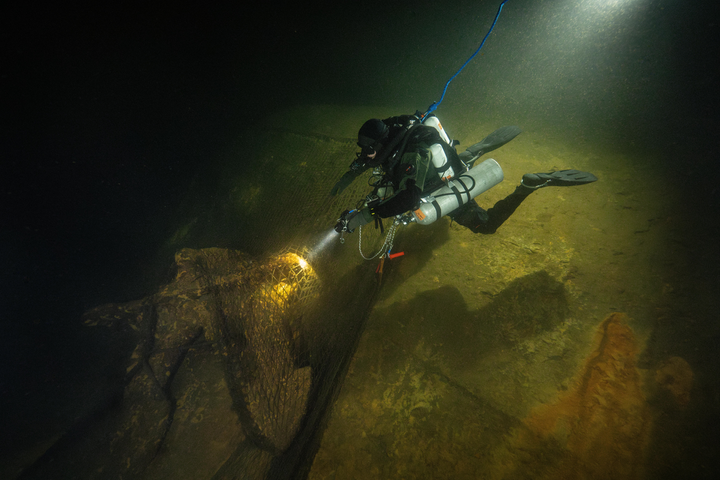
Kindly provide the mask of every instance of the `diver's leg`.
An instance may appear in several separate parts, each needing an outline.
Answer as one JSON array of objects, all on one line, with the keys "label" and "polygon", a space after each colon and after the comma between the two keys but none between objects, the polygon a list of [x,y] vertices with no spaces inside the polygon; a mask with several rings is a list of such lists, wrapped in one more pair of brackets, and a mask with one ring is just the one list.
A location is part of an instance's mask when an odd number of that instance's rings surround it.
[{"label": "diver's leg", "polygon": [[498,228],[507,220],[522,202],[533,190],[520,185],[516,189],[513,193],[498,202],[491,208],[487,211],[483,209],[473,200],[448,215],[451,219],[475,233],[490,234],[495,233]]},{"label": "diver's leg", "polygon": [[533,190],[521,185],[519,185],[514,192],[498,202],[491,208],[487,211],[488,215],[488,220],[485,229],[482,233],[495,233],[498,228],[512,215],[519,206],[528,196]]},{"label": "diver's leg", "polygon": [[527,174],[522,177],[521,183],[511,194],[496,203],[493,207],[486,211],[479,207],[474,199],[448,215],[456,222],[468,228],[475,233],[492,234],[510,217],[524,200],[535,190],[549,186],[572,186],[581,185],[597,181],[596,177],[590,173],[574,170],[565,170],[556,172]]},{"label": "diver's leg", "polygon": [[468,202],[447,215],[457,223],[469,229],[474,233],[493,233],[485,231],[487,223],[489,219],[488,212],[481,208],[473,199]]}]

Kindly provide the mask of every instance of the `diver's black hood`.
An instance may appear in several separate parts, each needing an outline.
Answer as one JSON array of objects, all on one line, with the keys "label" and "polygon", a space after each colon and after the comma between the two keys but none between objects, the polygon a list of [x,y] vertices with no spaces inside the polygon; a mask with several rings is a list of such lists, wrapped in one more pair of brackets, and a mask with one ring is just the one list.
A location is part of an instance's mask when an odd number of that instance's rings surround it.
[{"label": "diver's black hood", "polygon": [[380,146],[389,135],[389,128],[381,119],[370,119],[363,124],[358,133],[358,146],[362,148],[364,154],[370,154],[374,151],[378,151]]}]

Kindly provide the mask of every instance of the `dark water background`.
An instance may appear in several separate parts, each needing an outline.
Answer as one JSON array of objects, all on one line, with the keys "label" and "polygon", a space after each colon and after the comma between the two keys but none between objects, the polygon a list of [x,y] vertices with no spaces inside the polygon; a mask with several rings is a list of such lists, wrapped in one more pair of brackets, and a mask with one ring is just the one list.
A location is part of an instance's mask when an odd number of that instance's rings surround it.
[{"label": "dark water background", "polygon": [[[0,384],[3,417],[2,446],[24,447],[43,431],[60,430],[72,422],[77,403],[92,375],[102,376],[102,369],[87,367],[88,362],[103,365],[104,343],[82,335],[79,320],[83,311],[103,303],[131,300],[151,292],[164,276],[171,259],[159,254],[163,243],[178,227],[177,210],[192,186],[211,193],[219,155],[238,133],[264,116],[296,104],[397,105],[409,113],[439,99],[444,84],[477,47],[498,8],[498,1],[372,2],[355,3],[277,2],[259,12],[247,6],[191,8],[168,2],[113,7],[72,3],[5,9],[1,34],[5,59],[0,72],[2,91],[0,257],[2,261]],[[567,133],[569,140],[653,153],[660,168],[687,188],[687,203],[677,210],[706,224],[708,234],[717,234],[718,178],[718,9],[716,2],[685,2],[668,0],[586,1],[579,2],[510,0],[484,50],[451,85],[441,109],[452,112],[470,109],[485,116]]]}]

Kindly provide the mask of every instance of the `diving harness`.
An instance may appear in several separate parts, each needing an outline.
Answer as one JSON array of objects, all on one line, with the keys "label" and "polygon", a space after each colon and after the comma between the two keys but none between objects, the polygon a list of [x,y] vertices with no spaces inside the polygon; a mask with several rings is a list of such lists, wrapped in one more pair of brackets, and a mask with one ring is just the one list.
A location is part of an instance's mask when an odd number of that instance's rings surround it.
[{"label": "diving harness", "polygon": [[[369,219],[362,220],[363,210],[377,206],[394,195],[395,187],[391,179],[391,173],[394,167],[400,160],[405,152],[408,142],[419,127],[424,126],[434,128],[442,141],[452,146],[456,143],[450,139],[437,118],[433,115],[427,116],[421,120],[418,111],[404,127],[402,132],[396,136],[387,149],[385,155],[381,155],[378,163],[368,180],[368,184],[373,188],[373,192],[359,202],[354,210],[346,210],[342,213],[335,226],[335,230],[340,234],[340,242],[344,243],[344,232],[352,233],[356,225],[359,231],[358,238],[358,247],[360,255],[366,260],[372,260],[378,257],[393,257],[391,253],[396,232],[399,226],[418,221],[417,215],[411,211],[396,215],[391,225],[387,230],[383,244],[375,254],[369,257],[365,255],[362,249],[362,226],[368,223]],[[440,148],[439,154],[435,153],[433,160],[438,159],[441,163],[434,165],[441,171],[447,171],[450,175],[442,180],[446,181],[455,174],[453,169],[449,167],[448,160]],[[381,233],[386,233],[380,217],[374,217],[375,227],[380,229]],[[433,200],[432,194],[420,199],[424,203]],[[353,222],[351,221],[358,215],[362,216]],[[382,164],[389,164],[385,169]],[[465,164],[463,170],[468,169]]]},{"label": "diving harness", "polygon": [[[409,212],[407,213],[395,216],[393,222],[389,228],[385,229],[380,218],[375,217],[375,227],[380,229],[381,233],[385,233],[385,238],[383,243],[379,250],[372,256],[366,256],[362,249],[362,233],[363,225],[358,225],[358,250],[363,259],[370,260],[380,257],[390,256],[392,251],[395,235],[399,226],[408,224],[415,220]],[[392,185],[388,183],[383,183],[384,176],[381,176],[380,168],[376,168],[373,172],[371,179],[380,177],[377,181],[371,184],[375,186],[374,192],[368,195],[363,202],[365,207],[376,205],[380,203],[382,199],[377,193],[381,193],[383,197],[392,195]],[[347,210],[342,213],[335,228],[340,234],[340,243],[345,243],[344,232],[352,233],[355,229],[350,229],[348,225],[351,219],[356,215],[362,215],[361,210],[362,206],[352,211]]]}]

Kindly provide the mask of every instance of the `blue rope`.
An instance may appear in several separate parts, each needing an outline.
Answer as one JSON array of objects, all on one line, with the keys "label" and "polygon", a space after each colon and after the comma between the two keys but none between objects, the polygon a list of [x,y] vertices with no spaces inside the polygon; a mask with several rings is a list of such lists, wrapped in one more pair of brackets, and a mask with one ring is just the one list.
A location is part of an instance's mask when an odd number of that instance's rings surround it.
[{"label": "blue rope", "polygon": [[508,0],[503,0],[500,5],[491,27],[483,39],[479,47],[451,78],[446,83],[440,100],[431,104],[426,112],[422,116],[422,121],[431,113],[436,110],[444,98],[447,90],[450,83],[478,53],[484,45],[488,37],[493,30],[497,22],[504,5]]}]

